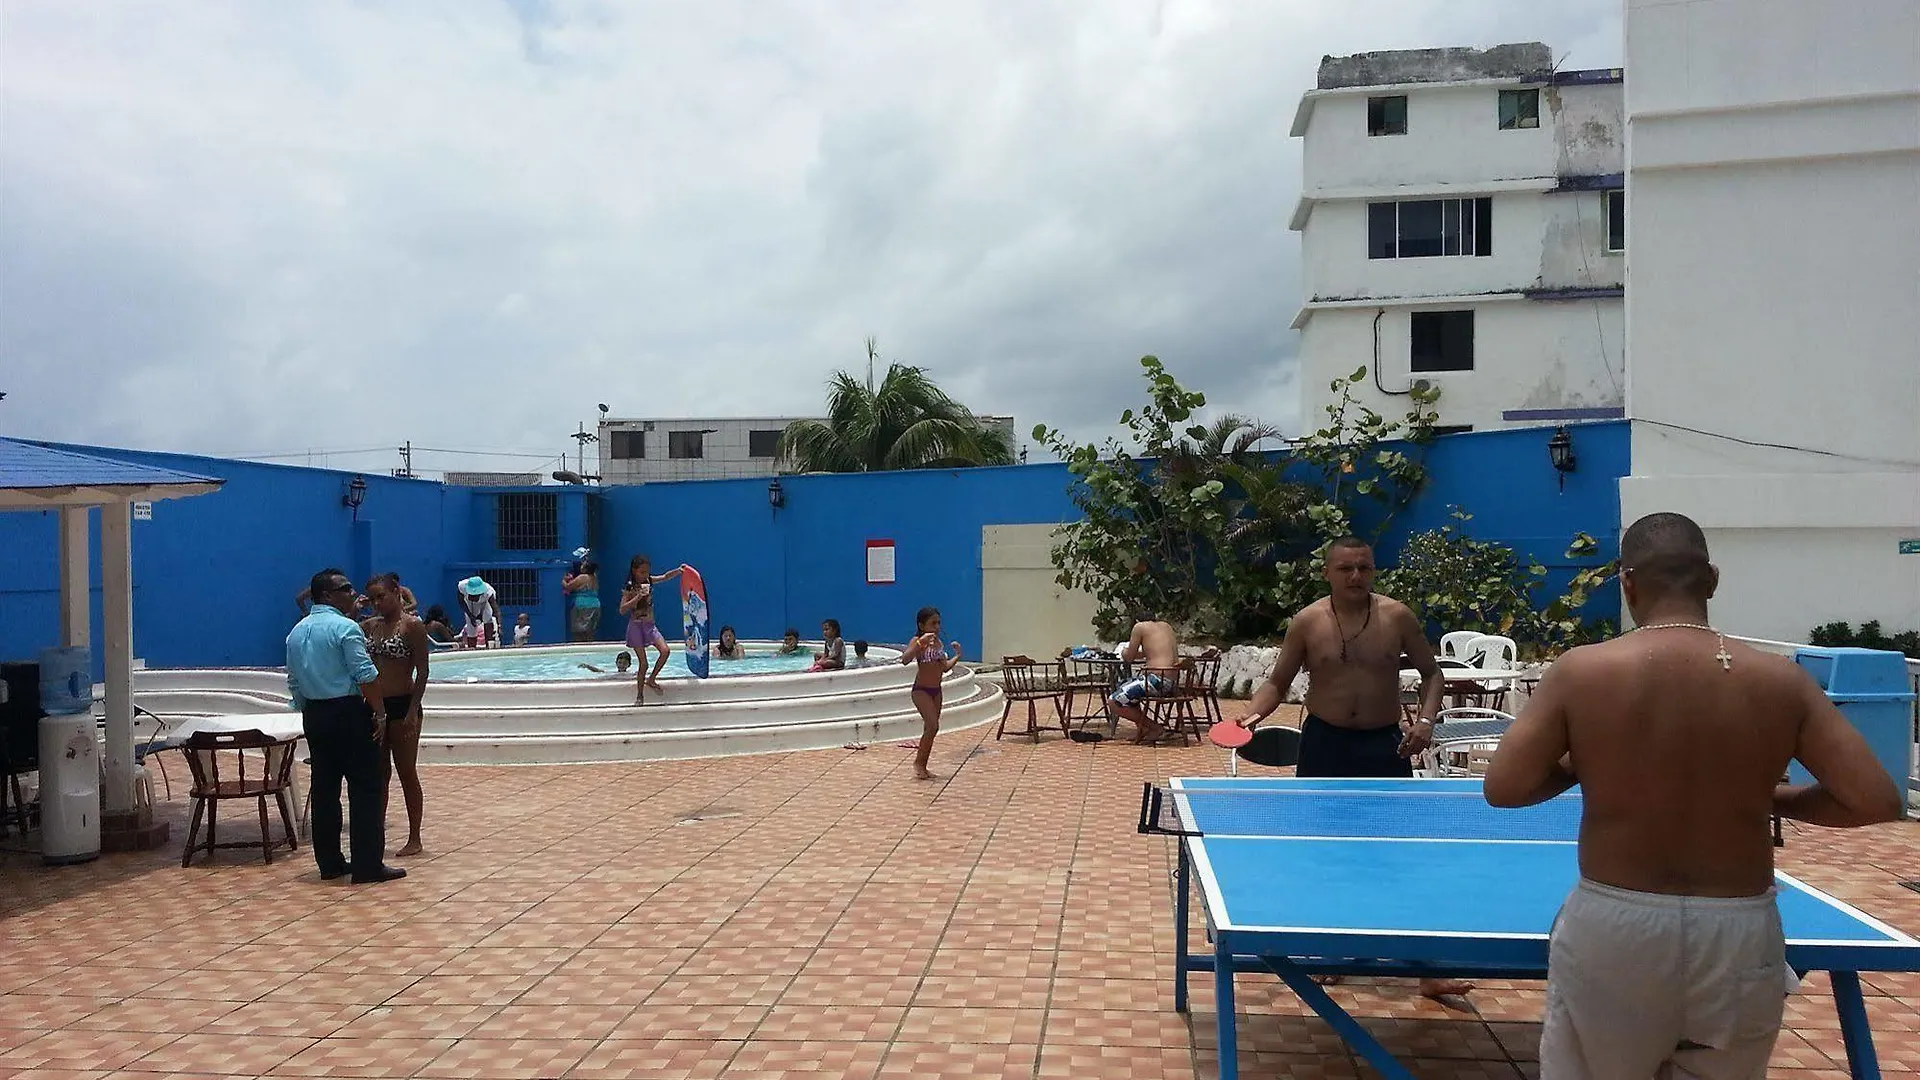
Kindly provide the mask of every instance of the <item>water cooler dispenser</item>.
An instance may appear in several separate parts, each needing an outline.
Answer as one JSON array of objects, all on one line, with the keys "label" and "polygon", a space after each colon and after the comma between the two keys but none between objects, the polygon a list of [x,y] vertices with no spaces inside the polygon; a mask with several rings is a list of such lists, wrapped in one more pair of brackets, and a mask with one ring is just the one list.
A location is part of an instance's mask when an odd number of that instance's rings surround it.
[{"label": "water cooler dispenser", "polygon": [[97,858],[101,851],[100,745],[92,709],[91,656],[85,647],[45,649],[40,658],[40,706],[45,715],[39,722],[39,781],[43,860],[49,864],[79,863]]}]

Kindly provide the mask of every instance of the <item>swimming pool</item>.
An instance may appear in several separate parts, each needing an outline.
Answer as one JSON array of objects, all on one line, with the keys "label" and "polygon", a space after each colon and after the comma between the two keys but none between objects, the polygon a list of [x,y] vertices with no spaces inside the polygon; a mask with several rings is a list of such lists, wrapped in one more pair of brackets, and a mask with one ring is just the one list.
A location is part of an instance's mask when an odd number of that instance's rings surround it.
[{"label": "swimming pool", "polygon": [[[615,674],[617,654],[634,651],[621,643],[609,642],[582,646],[440,651],[432,655],[430,682],[498,682],[594,679]],[[812,666],[814,650],[803,647],[799,652],[785,656],[769,651],[749,650],[744,660],[712,660],[709,677],[805,672]],[[685,664],[685,648],[674,647],[660,675],[661,679],[692,678]],[[649,649],[646,658],[650,666],[658,655]],[[598,673],[583,667],[584,663],[602,670]]]}]

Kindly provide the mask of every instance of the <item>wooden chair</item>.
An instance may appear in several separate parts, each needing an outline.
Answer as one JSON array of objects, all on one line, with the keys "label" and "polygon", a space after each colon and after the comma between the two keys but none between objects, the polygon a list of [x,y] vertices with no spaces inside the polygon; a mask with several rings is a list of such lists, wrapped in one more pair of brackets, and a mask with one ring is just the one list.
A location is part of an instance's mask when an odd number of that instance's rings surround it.
[{"label": "wooden chair", "polygon": [[[1065,719],[1070,722],[1078,721],[1083,729],[1090,721],[1105,721],[1111,733],[1118,725],[1108,701],[1116,686],[1115,677],[1119,669],[1117,665],[1099,659],[1069,656],[1061,660],[1064,674],[1063,695],[1066,708]],[[1083,710],[1079,704],[1084,699],[1089,706]]]},{"label": "wooden chair", "polygon": [[[210,860],[216,848],[261,848],[266,862],[272,863],[275,848],[284,843],[290,851],[298,848],[288,797],[296,739],[276,740],[255,729],[235,732],[197,731],[180,746],[191,770],[193,807],[182,867],[189,866],[196,851],[206,851]],[[257,803],[261,837],[259,841],[216,843],[217,807],[221,800],[252,799]],[[270,838],[267,801],[270,797],[276,802],[285,831],[284,839],[276,841]],[[261,751],[258,774],[249,776],[248,751]],[[206,823],[205,844],[196,843],[204,812]],[[233,772],[223,774],[224,763],[231,762]]]},{"label": "wooden chair", "polygon": [[1219,648],[1211,647],[1191,659],[1193,684],[1201,710],[1209,725],[1223,721],[1224,717],[1218,694],[1218,682],[1222,659]]},{"label": "wooden chair", "polygon": [[1037,662],[1026,655],[1002,657],[1002,674],[1005,705],[996,736],[997,741],[1007,733],[1006,724],[1016,702],[1024,702],[1027,707],[1027,725],[1025,731],[1014,731],[1015,735],[1030,735],[1038,743],[1040,730],[1037,714],[1037,702],[1046,701],[1053,705],[1061,730],[1065,735],[1069,730],[1066,710],[1061,699],[1066,690],[1064,676],[1055,674],[1061,665],[1049,662]]},{"label": "wooden chair", "polygon": [[1205,739],[1196,705],[1200,700],[1200,693],[1195,674],[1195,659],[1190,657],[1183,660],[1177,667],[1165,668],[1143,667],[1142,674],[1152,683],[1156,676],[1166,688],[1157,693],[1150,690],[1141,706],[1157,725],[1180,736],[1183,746],[1190,735],[1196,740]]}]

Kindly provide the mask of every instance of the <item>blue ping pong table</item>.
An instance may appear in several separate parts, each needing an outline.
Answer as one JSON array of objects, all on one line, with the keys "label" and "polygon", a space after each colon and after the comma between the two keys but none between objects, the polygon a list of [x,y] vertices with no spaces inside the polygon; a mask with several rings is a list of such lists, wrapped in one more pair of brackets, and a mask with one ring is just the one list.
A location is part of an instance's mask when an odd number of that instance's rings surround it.
[{"label": "blue ping pong table", "polygon": [[[1187,973],[1211,971],[1214,976],[1221,1080],[1237,1077],[1233,974],[1262,971],[1276,975],[1386,1078],[1410,1078],[1410,1074],[1311,978],[1319,974],[1545,979],[1549,930],[1563,900],[1577,882],[1578,789],[1532,808],[1496,810],[1485,803],[1479,779],[1335,780],[1202,778],[1171,780],[1163,801],[1151,787],[1143,795],[1141,831],[1177,835],[1175,1009],[1187,1012]],[[1858,972],[1920,970],[1920,942],[1784,874],[1777,874],[1778,902],[1788,939],[1786,960],[1798,973],[1828,970],[1853,1077],[1879,1077]],[[1213,948],[1211,955],[1189,953],[1189,897],[1197,883]]]}]

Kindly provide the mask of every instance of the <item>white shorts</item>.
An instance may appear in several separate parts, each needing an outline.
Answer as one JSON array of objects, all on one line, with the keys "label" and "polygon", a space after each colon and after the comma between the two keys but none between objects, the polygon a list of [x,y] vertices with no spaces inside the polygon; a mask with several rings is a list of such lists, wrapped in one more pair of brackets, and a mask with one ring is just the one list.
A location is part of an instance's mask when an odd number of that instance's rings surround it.
[{"label": "white shorts", "polygon": [[1687,897],[1636,892],[1582,880],[1562,908],[1551,935],[1546,1012],[1540,1051],[1542,1080],[1646,1080],[1651,1077],[1701,1077],[1716,1080],[1763,1080],[1780,1027],[1791,979],[1784,957],[1784,937],[1774,893],[1738,898]]}]

